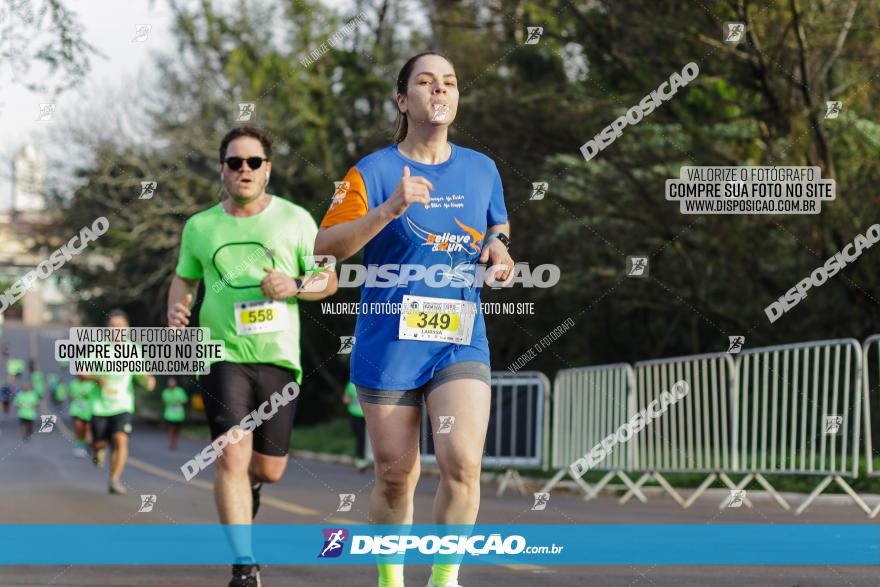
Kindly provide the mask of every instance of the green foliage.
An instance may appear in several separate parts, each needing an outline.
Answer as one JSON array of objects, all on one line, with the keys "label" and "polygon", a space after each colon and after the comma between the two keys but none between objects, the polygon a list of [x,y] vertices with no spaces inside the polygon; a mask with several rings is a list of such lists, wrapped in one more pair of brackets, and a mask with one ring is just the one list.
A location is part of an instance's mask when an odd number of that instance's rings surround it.
[{"label": "green foliage", "polygon": [[[173,2],[178,49],[157,62],[163,80],[146,111],[152,129],[145,141],[93,141],[94,164],[79,170],[85,185],[76,192],[59,233],[67,235],[103,213],[111,219],[111,231],[94,247],[115,264],[113,270],[76,266],[76,277],[86,294],[82,309],[96,319],[109,307],[124,306],[140,325],[162,323],[182,225],[190,215],[218,202],[217,147],[243,100],[256,102],[256,122],[275,134],[276,150],[270,191],[306,207],[319,220],[326,208],[334,185],[359,158],[389,143],[394,113],[393,91],[396,72],[408,56],[431,47],[447,52],[457,67],[462,99],[450,139],[494,158],[504,181],[516,260],[560,265],[563,279],[554,289],[484,291],[484,301],[534,301],[536,315],[488,317],[494,367],[501,370],[568,317],[577,325],[525,367],[552,374],[559,368],[727,349],[727,335],[745,334],[747,346],[843,336],[862,337],[875,330],[880,314],[874,295],[880,285],[872,249],[772,326],[762,310],[877,219],[880,164],[872,155],[880,141],[880,127],[872,118],[870,74],[878,65],[877,4],[860,3],[838,49],[850,3],[804,3],[796,16],[790,3],[750,5],[744,15],[730,2],[666,3],[630,0],[588,2],[508,0],[426,3],[423,14],[409,14],[403,1],[357,2],[368,21],[308,67],[299,62],[356,14],[337,14],[315,2],[247,2],[226,11],[207,1],[197,5]],[[819,165],[825,177],[837,178],[837,201],[824,204],[821,216],[686,216],[664,198],[664,184],[684,165]],[[305,412],[333,414],[348,366],[335,356],[339,335],[353,333],[354,317],[324,316],[316,303],[303,312],[303,346],[306,380]],[[691,60],[700,65],[700,76],[587,163],[578,148]],[[750,35],[737,46],[721,43],[722,21],[746,21]],[[650,278],[625,278],[626,255],[650,255]],[[825,100],[842,100],[845,112],[836,120],[823,120]],[[139,201],[140,180],[158,180],[157,197]],[[544,26],[540,43],[524,46],[525,26]],[[530,202],[531,183],[549,181],[546,199]],[[336,301],[357,301],[357,291],[341,290]],[[795,34],[799,23],[808,42],[802,49]]]}]

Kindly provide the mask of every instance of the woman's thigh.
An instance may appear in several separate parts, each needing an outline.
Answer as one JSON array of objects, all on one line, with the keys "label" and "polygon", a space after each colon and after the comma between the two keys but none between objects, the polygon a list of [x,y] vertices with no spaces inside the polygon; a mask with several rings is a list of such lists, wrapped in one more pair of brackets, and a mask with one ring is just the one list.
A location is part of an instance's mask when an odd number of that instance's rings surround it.
[{"label": "woman's thigh", "polygon": [[409,472],[418,467],[419,459],[420,409],[414,406],[392,405],[361,402],[368,432],[378,475],[391,471]]},{"label": "woman's thigh", "polygon": [[427,401],[433,436],[435,454],[441,471],[450,472],[469,467],[477,467],[481,464],[489,418],[491,401],[491,389],[485,382],[474,379],[456,379],[443,384],[435,388],[428,394]]}]

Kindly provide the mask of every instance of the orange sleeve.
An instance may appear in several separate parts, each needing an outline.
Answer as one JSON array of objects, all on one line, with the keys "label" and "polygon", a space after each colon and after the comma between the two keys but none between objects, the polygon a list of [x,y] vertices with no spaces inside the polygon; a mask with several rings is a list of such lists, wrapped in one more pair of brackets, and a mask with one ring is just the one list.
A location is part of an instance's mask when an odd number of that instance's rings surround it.
[{"label": "orange sleeve", "polygon": [[368,211],[368,206],[366,194],[366,188],[362,176],[356,168],[352,167],[348,172],[343,180],[336,189],[331,204],[320,225],[323,228],[358,219],[366,215]]}]

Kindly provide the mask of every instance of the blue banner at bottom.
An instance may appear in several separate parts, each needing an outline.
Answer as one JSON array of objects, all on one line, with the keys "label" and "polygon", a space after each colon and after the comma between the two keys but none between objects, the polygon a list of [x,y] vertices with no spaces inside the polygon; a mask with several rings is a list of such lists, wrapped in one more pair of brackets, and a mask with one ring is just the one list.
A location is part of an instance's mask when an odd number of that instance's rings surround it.
[{"label": "blue banner at bottom", "polygon": [[235,556],[252,555],[259,563],[281,565],[332,564],[373,564],[377,562],[494,564],[591,565],[880,565],[880,527],[875,524],[821,525],[812,524],[616,525],[430,525],[262,525],[246,526],[155,524],[125,525],[26,525],[0,525],[3,546],[0,550],[0,565],[88,564],[127,565],[171,564],[190,565],[229,564]]}]

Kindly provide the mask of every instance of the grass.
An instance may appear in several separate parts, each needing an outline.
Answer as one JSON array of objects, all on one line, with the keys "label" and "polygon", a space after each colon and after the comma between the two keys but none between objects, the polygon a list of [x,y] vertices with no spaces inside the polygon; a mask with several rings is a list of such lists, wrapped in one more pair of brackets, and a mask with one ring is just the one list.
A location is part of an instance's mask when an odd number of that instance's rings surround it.
[{"label": "grass", "polygon": [[356,444],[348,419],[336,419],[312,426],[295,426],[291,446],[293,450],[307,450],[317,452],[336,454],[342,454],[354,456]]},{"label": "grass", "polygon": [[[350,429],[349,421],[345,419],[335,419],[312,426],[295,426],[293,432],[290,448],[294,450],[304,450],[322,453],[339,454],[354,456],[355,448],[355,439]],[[188,425],[184,428],[189,434],[206,440],[210,439],[209,429],[207,425]]]}]

